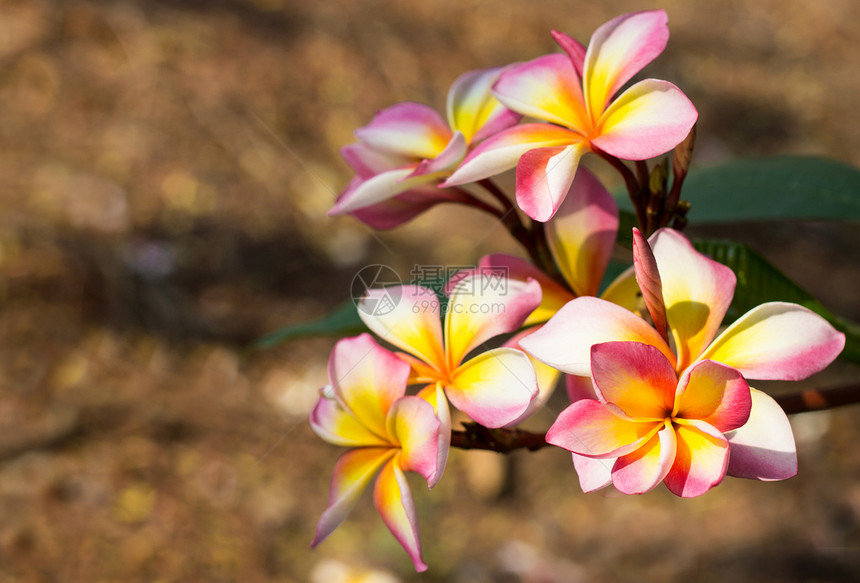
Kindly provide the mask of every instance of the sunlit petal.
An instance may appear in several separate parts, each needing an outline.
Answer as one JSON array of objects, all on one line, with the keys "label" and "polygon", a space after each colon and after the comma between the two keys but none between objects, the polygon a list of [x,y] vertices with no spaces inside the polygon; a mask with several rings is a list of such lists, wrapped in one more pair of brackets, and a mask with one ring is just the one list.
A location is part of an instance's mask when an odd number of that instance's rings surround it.
[{"label": "sunlit petal", "polygon": [[536,148],[564,146],[581,141],[580,135],[568,129],[548,124],[532,123],[515,126],[492,136],[480,143],[465,159],[462,163],[443,184],[443,186],[454,186],[478,181],[501,173],[515,167],[521,156],[528,151]]},{"label": "sunlit petal", "polygon": [[341,147],[341,155],[356,173],[357,177],[365,179],[382,172],[415,164],[415,159],[410,157],[398,155],[375,149],[362,142],[357,142]]},{"label": "sunlit petal", "polygon": [[739,428],[746,423],[750,416],[751,400],[749,385],[737,370],[716,362],[705,360],[695,364],[685,372],[679,384],[675,416],[688,419],[698,419],[707,423],[723,433]]},{"label": "sunlit petal", "polygon": [[358,129],[355,133],[358,139],[376,149],[418,160],[435,157],[441,153],[452,137],[452,132],[445,120],[433,109],[423,104],[411,102],[403,102],[387,108],[379,112],[368,125]]},{"label": "sunlit petal", "polygon": [[425,571],[427,567],[422,558],[417,515],[411,492],[405,476],[398,464],[393,461],[384,466],[376,482],[374,490],[374,504],[387,527],[413,560],[416,571],[421,572]]},{"label": "sunlit petal", "polygon": [[442,370],[445,365],[439,300],[431,289],[413,285],[370,289],[359,303],[358,312],[361,319],[378,337],[423,360],[428,364]]},{"label": "sunlit petal", "polygon": [[459,272],[449,283],[445,293],[451,294],[456,281],[473,273],[481,272],[497,277],[506,277],[511,280],[525,282],[531,279],[536,280],[541,286],[541,303],[526,319],[522,326],[526,327],[546,321],[574,296],[571,292],[528,261],[522,258],[502,253],[497,253],[483,256],[474,270]]},{"label": "sunlit petal", "polygon": [[491,68],[464,73],[453,83],[449,91],[447,101],[447,114],[450,127],[461,132],[468,143],[476,143],[502,130],[516,124],[523,116],[512,111],[500,103],[491,92],[492,86],[498,79],[504,68]]},{"label": "sunlit petal", "polygon": [[[529,417],[542,408],[554,392],[562,373],[530,356],[527,355],[534,369],[538,387],[538,393],[525,412],[518,418],[507,425],[514,426]],[[518,349],[520,349],[519,341],[537,330],[537,327],[532,327],[517,334],[507,341],[503,346]]]},{"label": "sunlit petal", "polygon": [[462,133],[457,130],[454,134],[444,150],[435,157],[421,161],[409,177],[410,178],[421,176],[431,176],[435,178],[446,175],[454,170],[457,165],[464,159],[467,151],[467,144],[466,139]]},{"label": "sunlit petal", "polygon": [[612,102],[597,122],[597,135],[591,141],[594,146],[616,157],[627,160],[644,160],[661,155],[671,150],[686,138],[696,121],[698,114],[691,101],[674,85],[666,81],[649,79],[640,82],[628,89]]},{"label": "sunlit petal", "polygon": [[677,438],[677,452],[674,464],[665,479],[666,485],[671,492],[682,497],[694,497],[700,495],[720,483],[725,475],[729,457],[729,444],[725,437],[716,429],[701,421],[690,420],[682,424],[674,424]]},{"label": "sunlit petal", "polygon": [[356,337],[341,340],[334,346],[328,365],[328,372],[334,395],[343,407],[371,431],[381,437],[387,436],[385,420],[391,407],[396,400],[404,395],[409,374],[409,365],[387,350],[378,345],[370,334],[362,334]]},{"label": "sunlit petal", "polygon": [[664,355],[655,347],[637,342],[608,342],[594,345],[591,350],[592,379],[599,399],[616,405],[627,415],[634,418],[655,418],[662,419],[668,417],[673,409],[676,389],[678,381],[673,367]]},{"label": "sunlit petal", "polygon": [[650,491],[666,478],[675,460],[678,445],[676,439],[676,435],[669,421],[666,421],[662,429],[636,450],[620,457],[614,463],[611,474],[613,485],[621,492],[627,494],[640,494]]},{"label": "sunlit petal", "polygon": [[570,190],[553,219],[546,226],[546,235],[554,260],[577,296],[597,296],[600,283],[609,261],[618,231],[618,209],[614,199],[597,178],[584,168],[579,168]]},{"label": "sunlit petal", "polygon": [[495,336],[516,331],[523,323],[528,315],[541,303],[541,287],[535,280],[520,281],[509,279],[499,274],[479,272],[458,280],[450,294],[445,317],[445,336],[447,357],[450,369],[456,368],[469,352]]},{"label": "sunlit petal", "polygon": [[668,18],[664,10],[656,10],[622,15],[604,24],[595,31],[590,40],[583,67],[584,84],[588,93],[589,110],[596,119],[611,97],[633,76],[660,54],[664,49],[669,39]]},{"label": "sunlit petal", "polygon": [[347,516],[352,509],[362,493],[381,467],[395,455],[398,450],[391,448],[357,448],[344,453],[338,460],[335,466],[330,486],[329,503],[327,509],[322,513],[312,545],[315,546],[327,537]]},{"label": "sunlit petal", "polygon": [[390,444],[386,437],[375,434],[339,404],[334,398],[322,395],[309,416],[309,420],[312,430],[323,440],[335,445],[350,447],[365,446],[386,446]]},{"label": "sunlit petal", "polygon": [[700,357],[724,363],[737,369],[747,378],[766,380],[801,380],[825,368],[837,357],[844,347],[845,337],[819,315],[799,305],[780,302],[771,302],[759,306],[748,312],[722,333]]},{"label": "sunlit petal", "polygon": [[582,399],[586,399],[599,400],[590,376],[565,375],[565,386],[568,397],[571,403],[575,402]]},{"label": "sunlit petal", "polygon": [[798,467],[795,442],[788,418],[774,399],[759,390],[751,389],[752,405],[749,421],[739,429],[726,434],[731,451],[727,473],[732,476],[769,481],[787,479],[797,474]]},{"label": "sunlit petal", "polygon": [[629,453],[640,447],[664,425],[663,421],[645,422],[633,421],[619,410],[594,400],[582,399],[568,406],[559,416],[547,432],[546,441],[575,453],[591,457],[615,457]]},{"label": "sunlit petal", "polygon": [[655,330],[646,322],[626,309],[600,299],[591,297],[580,297],[569,302],[538,331],[521,341],[522,348],[543,362],[568,374],[583,376],[590,375],[591,347],[595,344],[614,341],[628,341],[641,342],[658,348],[674,366],[675,357],[670,348]]},{"label": "sunlit petal", "polygon": [[588,144],[584,141],[565,147],[541,148],[528,151],[520,159],[517,166],[515,191],[517,204],[532,219],[543,222],[549,221],[554,215],[568,195],[582,155],[588,150]]},{"label": "sunlit petal", "polygon": [[667,312],[667,318],[678,352],[677,370],[682,370],[696,359],[715,335],[731,302],[734,292],[736,278],[731,269],[709,258],[695,250],[687,238],[676,231],[669,229],[660,229],[649,239],[657,264],[662,282],[662,292]]},{"label": "sunlit petal", "polygon": [[510,109],[533,118],[558,124],[572,129],[584,136],[590,126],[587,121],[580,80],[568,55],[552,54],[543,56],[528,62],[513,66],[505,71],[494,86],[494,91],[499,100]]},{"label": "sunlit petal", "polygon": [[413,471],[420,474],[429,482],[436,477],[437,468],[438,436],[440,425],[433,406],[425,400],[416,396],[406,396],[395,402],[390,411],[387,420],[388,433],[401,448],[400,465],[404,471]]},{"label": "sunlit petal", "polygon": [[612,467],[615,461],[613,458],[604,459],[602,458],[592,458],[580,455],[575,453],[571,453],[574,467],[578,476],[581,488],[585,493],[594,491],[605,487],[612,483],[611,474]]},{"label": "sunlit petal", "polygon": [[429,385],[420,391],[417,396],[425,400],[433,406],[439,422],[437,453],[436,470],[435,474],[428,480],[428,487],[432,488],[441,477],[447,464],[448,455],[450,450],[451,434],[451,427],[450,409],[441,384],[437,382],[435,385]]},{"label": "sunlit petal", "polygon": [[501,347],[480,354],[462,365],[455,372],[450,384],[446,388],[447,397],[454,406],[465,413],[475,421],[487,427],[502,427],[523,415],[538,392],[536,375],[527,355],[521,351],[505,347]]},{"label": "sunlit petal", "polygon": [[630,266],[609,283],[605,290],[600,294],[600,298],[625,308],[636,314],[643,314],[646,310],[641,292],[636,281],[634,267]]},{"label": "sunlit petal", "polygon": [[580,78],[582,77],[583,69],[587,48],[582,43],[563,33],[554,30],[550,32],[554,39],[567,54],[570,59],[575,71]]}]

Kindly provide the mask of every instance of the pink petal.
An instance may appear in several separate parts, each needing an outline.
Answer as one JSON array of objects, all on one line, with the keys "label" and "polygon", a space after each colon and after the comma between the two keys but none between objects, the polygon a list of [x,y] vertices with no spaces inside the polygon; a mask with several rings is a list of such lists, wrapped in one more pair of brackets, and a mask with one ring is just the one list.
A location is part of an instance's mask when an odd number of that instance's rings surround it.
[{"label": "pink petal", "polygon": [[618,229],[618,209],[614,199],[598,179],[585,168],[579,168],[570,190],[553,219],[546,226],[546,236],[554,260],[577,296],[596,296],[613,249]]},{"label": "pink petal", "polygon": [[824,369],[837,357],[844,347],[845,337],[820,316],[799,305],[781,302],[772,302],[758,306],[744,315],[721,334],[700,357],[722,362],[737,369],[747,378],[765,380],[801,380]]},{"label": "pink petal", "polygon": [[[518,418],[508,424],[510,426],[514,426],[525,420],[543,407],[554,392],[561,373],[555,369],[529,356],[529,360],[535,372],[538,389],[538,393],[525,412]],[[503,346],[520,350],[519,341],[537,330],[537,326],[522,331],[505,342]]]},{"label": "pink petal", "polygon": [[433,406],[425,400],[416,396],[406,396],[395,402],[390,411],[387,420],[388,434],[392,436],[394,442],[401,447],[400,467],[405,471],[413,471],[423,476],[429,483],[436,478],[440,423]]},{"label": "pink petal", "polygon": [[618,158],[629,160],[644,160],[661,155],[671,150],[686,138],[696,121],[698,114],[690,100],[674,85],[666,81],[649,79],[638,83],[628,89],[612,102],[597,122],[599,134],[591,140],[592,145]]},{"label": "pink petal", "polygon": [[450,127],[463,133],[468,143],[477,143],[490,136],[519,122],[523,115],[512,111],[500,103],[491,92],[492,87],[505,68],[491,68],[464,73],[453,83],[449,91],[447,101],[447,114]]},{"label": "pink petal", "polygon": [[381,467],[395,455],[398,450],[393,448],[359,448],[348,451],[341,456],[336,463],[331,482],[328,507],[323,513],[318,524],[316,534],[311,546],[319,544],[340,525],[350,512],[365,489]]},{"label": "pink petal", "polygon": [[454,202],[468,202],[468,198],[456,190],[428,187],[413,188],[381,202],[357,209],[349,213],[364,224],[376,230],[388,230],[406,223],[425,211],[439,203]]},{"label": "pink petal", "polygon": [[627,494],[642,494],[651,490],[664,480],[672,467],[676,457],[677,444],[675,432],[667,419],[663,428],[654,435],[645,443],[634,451],[618,458],[613,465],[611,476],[613,485],[621,492]]},{"label": "pink petal", "polygon": [[594,400],[582,399],[568,406],[559,416],[547,432],[546,439],[547,443],[561,447],[571,452],[590,457],[608,458],[626,454],[636,450],[649,440],[663,425],[663,421],[639,422],[632,420],[615,407],[606,405]]},{"label": "pink petal", "polygon": [[444,370],[445,362],[440,315],[440,305],[437,297],[431,289],[412,285],[370,289],[359,303],[358,313],[365,325],[380,338],[417,357],[438,370]]},{"label": "pink petal", "polygon": [[656,260],[650,246],[645,238],[637,228],[633,228],[633,246],[634,268],[637,283],[655,327],[664,337],[668,338],[668,329],[666,309],[663,298],[662,283]]},{"label": "pink petal", "polygon": [[702,351],[714,337],[732,300],[736,279],[731,269],[699,253],[683,235],[671,229],[660,229],[649,239],[657,264],[662,282],[662,293],[666,308],[669,327],[674,337],[678,358],[677,370],[681,371],[698,358]]},{"label": "pink petal", "polygon": [[420,391],[417,396],[431,404],[434,408],[439,423],[436,468],[434,475],[428,481],[428,487],[432,488],[441,477],[446,466],[450,449],[451,435],[451,422],[449,406],[440,382],[433,385],[429,385]]},{"label": "pink petal", "polygon": [[331,392],[331,387],[327,387],[309,416],[310,427],[322,439],[332,444],[346,447],[369,446],[390,446],[386,435],[382,436],[375,434],[339,404],[333,395],[328,396],[324,393]]},{"label": "pink petal", "polygon": [[359,140],[376,149],[417,160],[434,158],[441,153],[452,137],[452,132],[445,120],[434,109],[419,103],[403,102],[385,109],[378,113],[369,124],[359,129],[355,133]]},{"label": "pink petal", "polygon": [[444,150],[435,157],[421,161],[408,178],[420,176],[432,176],[436,178],[442,177],[450,173],[463,160],[466,155],[467,149],[467,142],[462,132],[456,131]]},{"label": "pink petal", "polygon": [[592,346],[591,355],[592,378],[599,400],[615,404],[627,415],[634,418],[648,418],[663,419],[670,416],[673,409],[678,381],[673,366],[656,347],[636,342],[607,342]]},{"label": "pink petal", "polygon": [[746,423],[750,415],[751,399],[749,386],[740,373],[734,369],[713,361],[705,360],[695,364],[685,372],[679,384],[674,416],[687,419],[697,419],[707,423],[723,433],[739,428]]},{"label": "pink petal", "polygon": [[422,558],[416,509],[406,477],[398,465],[392,461],[384,466],[376,482],[374,490],[374,504],[387,527],[413,560],[416,571],[421,572],[425,571],[427,567]]},{"label": "pink petal", "polygon": [[572,129],[585,136],[591,126],[588,120],[582,95],[580,80],[569,57],[561,54],[550,54],[512,67],[504,72],[494,86],[494,92],[499,100],[510,109],[527,116],[560,125]]},{"label": "pink petal", "polygon": [[668,18],[664,10],[650,11],[626,14],[615,18],[599,27],[591,37],[583,67],[584,86],[587,87],[589,110],[594,118],[598,117],[614,94],[631,78],[655,58],[664,50],[669,38]]},{"label": "pink petal", "polygon": [[644,314],[647,309],[642,298],[642,293],[636,281],[634,266],[631,265],[614,279],[606,288],[600,296],[600,298],[625,308],[638,315]]},{"label": "pink petal", "polygon": [[575,402],[582,399],[587,399],[598,400],[591,378],[587,376],[565,375],[566,392],[571,403]]},{"label": "pink petal", "polygon": [[729,444],[719,431],[703,422],[689,419],[682,424],[675,423],[675,428],[677,439],[677,452],[674,465],[665,479],[666,485],[671,492],[682,497],[694,497],[704,493],[721,482],[726,473],[729,457]]},{"label": "pink petal", "polygon": [[567,129],[553,125],[538,123],[533,123],[515,126],[494,135],[481,142],[465,159],[462,163],[441,186],[455,186],[475,182],[504,172],[516,166],[521,156],[528,151],[537,148],[567,145],[581,141],[580,135]]},{"label": "pink petal", "polygon": [[563,33],[553,30],[551,34],[556,42],[567,54],[578,76],[581,78],[587,49],[582,43]]},{"label": "pink petal", "polygon": [[410,177],[415,167],[406,167],[380,173],[365,180],[352,181],[347,188],[337,199],[334,206],[329,210],[328,215],[333,216],[350,213],[387,201],[400,194],[427,185],[440,179],[441,175],[425,175]]},{"label": "pink petal", "polygon": [[366,179],[382,172],[415,164],[414,158],[397,155],[375,149],[362,142],[349,144],[341,148],[341,155],[355,172],[359,178]]},{"label": "pink petal", "polygon": [[454,406],[482,425],[493,428],[505,426],[523,415],[538,393],[536,375],[527,355],[521,351],[510,348],[501,347],[480,354],[459,367],[452,375],[451,383],[446,387],[447,397]]},{"label": "pink petal", "polygon": [[362,334],[356,337],[341,340],[334,346],[328,365],[328,372],[333,392],[339,403],[368,429],[378,436],[384,438],[388,437],[386,430],[385,420],[391,407],[395,401],[404,395],[409,374],[409,366],[392,353],[379,346],[369,334]]},{"label": "pink petal", "polygon": [[795,443],[790,423],[787,417],[776,401],[766,394],[755,389],[751,389],[752,407],[749,421],[739,429],[726,434],[731,450],[727,473],[732,476],[769,481],[786,479],[796,475],[798,469]]},{"label": "pink petal", "polygon": [[458,280],[450,295],[445,318],[445,330],[446,352],[450,369],[456,368],[471,351],[497,335],[514,332],[522,325],[526,318],[541,303],[541,287],[535,280],[522,281],[514,280],[484,272],[480,272]]},{"label": "pink petal", "polygon": [[545,222],[550,220],[564,201],[570,190],[582,155],[588,151],[588,144],[584,141],[569,146],[533,149],[523,154],[517,165],[515,193],[518,207],[534,220]]},{"label": "pink petal", "polygon": [[605,487],[612,483],[611,472],[615,460],[611,458],[607,459],[586,457],[575,453],[571,453],[574,466],[579,479],[581,488],[585,493],[594,491]]},{"label": "pink petal", "polygon": [[525,282],[531,279],[536,280],[541,286],[541,303],[526,319],[523,325],[528,326],[546,321],[564,305],[574,297],[572,293],[531,263],[522,258],[502,253],[496,253],[482,257],[474,270],[465,270],[457,273],[447,284],[445,293],[450,294],[453,290],[456,283],[467,276],[481,272],[488,274],[492,277],[505,277],[510,280]]},{"label": "pink petal", "polygon": [[676,359],[670,348],[655,330],[643,320],[624,308],[594,297],[581,297],[573,300],[566,305],[539,330],[520,342],[523,349],[545,363],[567,374],[583,376],[591,375],[591,347],[595,344],[613,341],[633,341],[656,346],[673,365]]}]

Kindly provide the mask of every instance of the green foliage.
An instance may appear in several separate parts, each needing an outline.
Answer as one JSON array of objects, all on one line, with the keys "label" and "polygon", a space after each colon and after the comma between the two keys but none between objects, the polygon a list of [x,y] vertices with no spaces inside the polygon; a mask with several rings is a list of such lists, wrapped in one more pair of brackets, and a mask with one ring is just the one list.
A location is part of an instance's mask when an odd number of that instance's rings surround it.
[{"label": "green foliage", "polygon": [[707,168],[691,170],[683,186],[682,198],[692,203],[688,217],[691,223],[701,224],[761,220],[860,220],[860,169],[832,160],[808,157],[771,157],[733,161]]},{"label": "green foliage", "polygon": [[356,306],[351,300],[341,304],[327,315],[315,320],[291,325],[276,331],[255,342],[252,348],[263,349],[269,349],[283,342],[300,338],[320,336],[346,336],[355,335],[368,331],[359,317]]},{"label": "green foliage", "polygon": [[737,277],[737,286],[729,314],[730,318],[734,319],[758,305],[772,301],[785,301],[799,304],[817,313],[826,319],[836,328],[846,334],[846,346],[842,354],[843,357],[855,362],[860,362],[860,326],[834,315],[817,300],[791,280],[755,251],[745,244],[730,241],[718,240],[694,239],[693,243],[696,249],[732,269]]}]

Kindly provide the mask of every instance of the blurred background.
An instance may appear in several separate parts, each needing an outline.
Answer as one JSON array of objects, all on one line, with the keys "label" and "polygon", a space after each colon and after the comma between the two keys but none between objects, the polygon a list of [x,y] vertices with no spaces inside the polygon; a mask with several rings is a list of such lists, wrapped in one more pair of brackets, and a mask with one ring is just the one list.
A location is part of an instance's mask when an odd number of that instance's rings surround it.
[{"label": "blurred background", "polygon": [[[557,449],[508,456],[454,451],[445,477],[431,493],[414,481],[428,573],[418,576],[365,497],[347,522],[314,551],[309,548],[339,450],[316,439],[305,419],[326,379],[325,362],[335,339],[298,340],[267,351],[247,351],[252,341],[283,326],[319,317],[348,298],[352,275],[365,264],[386,263],[406,275],[414,264],[468,265],[489,251],[517,251],[503,229],[476,211],[439,207],[393,232],[373,233],[349,217],[329,219],[325,213],[351,176],[338,151],[381,108],[409,99],[443,109],[448,86],[462,71],[530,59],[557,50],[548,32],[555,28],[586,42],[594,28],[622,12],[666,7],[672,35],[667,51],[644,73],[679,84],[701,111],[695,165],[743,156],[777,154],[824,155],[859,166],[860,8],[855,0],[684,1],[368,0],[0,0],[0,544],[0,582],[200,581],[287,582],[396,581],[564,583],[626,581],[842,582],[860,580],[860,407],[795,417],[801,474],[788,482],[768,484],[731,479],[699,499],[682,501],[661,488],[640,498],[581,493],[567,453]],[[706,231],[746,240],[837,313],[860,320],[860,235],[855,227],[797,223],[789,226],[747,225]],[[807,385],[857,379],[858,368],[839,362]],[[529,426],[545,429],[565,404],[560,397]]]}]

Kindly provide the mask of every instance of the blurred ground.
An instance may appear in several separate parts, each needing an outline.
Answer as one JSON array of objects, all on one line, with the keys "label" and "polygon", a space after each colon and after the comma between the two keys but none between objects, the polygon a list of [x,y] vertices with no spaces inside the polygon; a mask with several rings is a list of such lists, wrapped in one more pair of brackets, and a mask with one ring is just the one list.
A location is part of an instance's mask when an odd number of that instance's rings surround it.
[{"label": "blurred ground", "polygon": [[[352,274],[365,263],[386,263],[406,274],[413,264],[465,264],[492,250],[515,250],[500,228],[476,213],[440,207],[394,233],[372,234],[350,218],[327,219],[325,213],[350,176],[337,151],[380,108],[408,99],[443,107],[448,86],[461,71],[525,60],[555,50],[548,31],[554,27],[585,41],[596,26],[622,12],[655,7],[639,2],[440,0],[246,0],[1,0],[0,10],[0,576],[2,582],[197,581],[284,582],[370,580],[481,582],[674,581],[838,582],[860,580],[860,409],[854,407],[796,418],[802,474],[782,484],[729,481],[700,499],[683,502],[660,490],[642,497],[582,496],[567,455],[559,450],[511,456],[454,452],[447,475],[430,495],[415,485],[429,574],[419,577],[366,500],[334,535],[313,552],[309,547],[338,451],[316,440],[305,417],[325,379],[325,361],[333,340],[298,341],[267,352],[246,353],[247,343],[274,329],[320,315],[347,298]],[[742,155],[817,153],[860,165],[856,96],[860,95],[860,9],[855,1],[678,1],[656,3],[669,11],[672,40],[648,74],[678,83],[699,107],[701,118],[696,163]],[[798,226],[735,229],[836,311],[860,319],[857,228]],[[813,383],[856,377],[858,369],[841,365]],[[532,422],[545,427],[553,418],[546,412]]]}]

